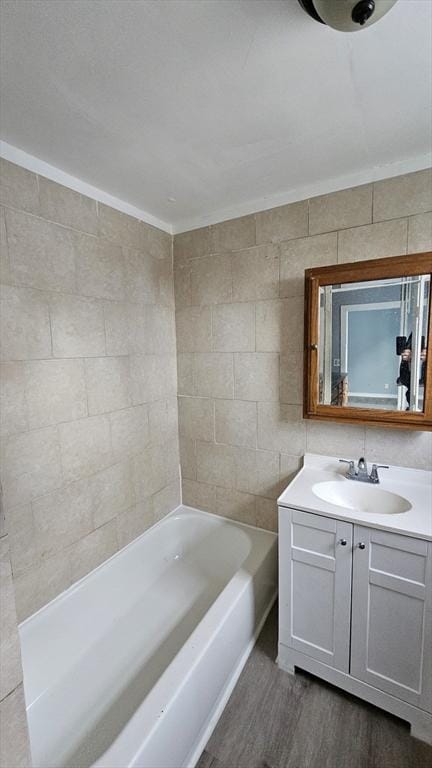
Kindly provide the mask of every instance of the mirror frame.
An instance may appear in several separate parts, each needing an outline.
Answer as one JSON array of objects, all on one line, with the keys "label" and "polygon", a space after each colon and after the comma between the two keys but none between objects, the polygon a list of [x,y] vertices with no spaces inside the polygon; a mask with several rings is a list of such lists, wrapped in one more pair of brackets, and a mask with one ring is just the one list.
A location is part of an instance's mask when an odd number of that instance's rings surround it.
[{"label": "mirror frame", "polygon": [[305,271],[305,321],[304,372],[304,399],[303,418],[310,419],[404,429],[432,431],[432,295],[430,295],[428,325],[428,349],[424,395],[424,412],[416,412],[328,405],[319,403],[319,376],[318,361],[319,339],[319,287],[336,284],[429,274],[432,282],[432,252],[420,253],[309,269]]}]

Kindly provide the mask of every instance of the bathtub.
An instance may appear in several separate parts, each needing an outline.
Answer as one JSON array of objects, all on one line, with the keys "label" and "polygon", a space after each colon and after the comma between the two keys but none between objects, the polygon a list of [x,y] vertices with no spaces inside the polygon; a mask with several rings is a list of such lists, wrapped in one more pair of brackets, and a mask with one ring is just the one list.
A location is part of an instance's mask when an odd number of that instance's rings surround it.
[{"label": "bathtub", "polygon": [[180,507],[20,625],[26,704],[34,768],[178,768],[195,765],[222,711],[276,595],[276,535],[190,508]]}]

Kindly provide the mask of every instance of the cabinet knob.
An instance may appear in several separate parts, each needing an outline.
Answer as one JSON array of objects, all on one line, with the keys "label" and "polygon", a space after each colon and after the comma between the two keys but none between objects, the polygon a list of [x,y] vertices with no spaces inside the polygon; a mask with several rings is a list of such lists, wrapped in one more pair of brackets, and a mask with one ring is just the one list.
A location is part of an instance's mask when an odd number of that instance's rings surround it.
[{"label": "cabinet knob", "polygon": [[340,542],[339,542],[341,546],[346,546],[347,544],[347,540],[344,538],[340,539]]},{"label": "cabinet knob", "polygon": [[360,542],[358,545],[358,548],[362,550],[364,550],[366,546],[364,542]]}]

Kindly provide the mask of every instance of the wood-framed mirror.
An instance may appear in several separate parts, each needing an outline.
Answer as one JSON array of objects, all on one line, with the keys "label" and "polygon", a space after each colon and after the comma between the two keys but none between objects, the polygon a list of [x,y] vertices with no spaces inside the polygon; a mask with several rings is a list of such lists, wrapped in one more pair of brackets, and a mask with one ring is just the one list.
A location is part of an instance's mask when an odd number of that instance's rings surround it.
[{"label": "wood-framed mirror", "polygon": [[305,273],[304,418],[417,430],[432,430],[432,354],[429,350],[432,337],[431,287],[432,271],[432,252],[423,253],[309,269]]}]

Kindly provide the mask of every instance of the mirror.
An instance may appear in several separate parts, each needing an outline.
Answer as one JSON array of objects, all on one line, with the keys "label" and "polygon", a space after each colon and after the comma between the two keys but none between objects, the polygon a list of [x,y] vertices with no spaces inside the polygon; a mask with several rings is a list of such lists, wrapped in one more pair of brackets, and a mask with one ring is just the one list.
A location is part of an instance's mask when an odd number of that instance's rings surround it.
[{"label": "mirror", "polygon": [[424,411],[424,388],[427,353],[427,322],[429,311],[430,275],[420,275],[401,278],[357,282],[324,286],[320,288],[319,341],[319,403],[344,407],[378,408],[400,411],[405,410]]},{"label": "mirror", "polygon": [[424,429],[432,429],[432,368],[428,346],[430,335],[432,254],[427,253],[306,270],[306,301],[305,398],[304,417],[309,418],[342,418],[349,421]]}]

